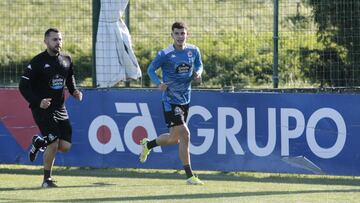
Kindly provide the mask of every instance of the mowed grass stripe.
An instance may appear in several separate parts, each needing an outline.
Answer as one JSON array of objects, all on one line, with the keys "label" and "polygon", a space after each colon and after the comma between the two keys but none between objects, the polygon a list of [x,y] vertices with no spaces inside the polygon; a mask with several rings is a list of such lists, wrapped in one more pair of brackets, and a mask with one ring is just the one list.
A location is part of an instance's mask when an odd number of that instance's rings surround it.
[{"label": "mowed grass stripe", "polygon": [[53,174],[61,188],[49,189],[41,189],[42,171],[41,167],[37,166],[11,165],[0,165],[0,202],[207,202],[325,202],[358,202],[360,195],[360,177],[326,176],[259,173],[230,173],[203,171],[196,172],[205,182],[205,186],[192,186],[186,185],[183,172],[174,170],[126,169],[104,169],[55,167]]}]

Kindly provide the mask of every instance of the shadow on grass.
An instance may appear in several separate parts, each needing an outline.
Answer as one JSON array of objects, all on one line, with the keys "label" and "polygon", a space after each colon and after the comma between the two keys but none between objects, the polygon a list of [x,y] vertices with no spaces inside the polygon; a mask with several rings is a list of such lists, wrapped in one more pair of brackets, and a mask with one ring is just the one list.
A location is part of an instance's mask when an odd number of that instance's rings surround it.
[{"label": "shadow on grass", "polygon": [[[40,185],[37,187],[10,187],[4,188],[0,187],[0,192],[5,191],[31,191],[44,190]],[[64,188],[80,188],[101,187],[112,186],[116,184],[110,184],[101,182],[97,182],[89,185],[85,185],[67,186],[60,186],[58,187],[59,189]],[[52,189],[56,189],[58,188],[54,188]]]},{"label": "shadow on grass", "polygon": [[[232,181],[255,182],[283,183],[300,184],[338,185],[360,186],[360,179],[355,177],[344,176],[328,176],[306,175],[286,174],[256,173],[212,172],[197,171],[197,175],[203,180],[222,181]],[[134,178],[175,179],[183,179],[186,177],[183,173],[176,170],[170,171],[171,170],[143,169],[113,169],[83,168],[70,167],[72,168],[56,168],[53,174],[56,176],[79,176],[102,177]],[[10,168],[0,168],[0,174],[12,174],[35,175],[42,175],[42,169]]]},{"label": "shadow on grass", "polygon": [[30,201],[30,202],[34,201],[41,202],[111,202],[134,201],[140,201],[163,200],[167,200],[171,201],[178,200],[191,200],[202,199],[225,198],[231,198],[242,197],[259,196],[282,195],[312,194],[323,193],[355,193],[360,192],[360,189],[345,189],[343,190],[339,189],[334,190],[309,190],[287,191],[269,191],[247,192],[211,193],[203,193],[191,194],[181,195],[183,194],[175,195],[164,195],[144,196],[122,197],[113,197],[91,198],[65,199],[57,200],[49,200],[43,201],[26,199],[21,199],[17,198],[13,199],[4,199],[0,198],[0,200],[10,200],[16,202]]}]

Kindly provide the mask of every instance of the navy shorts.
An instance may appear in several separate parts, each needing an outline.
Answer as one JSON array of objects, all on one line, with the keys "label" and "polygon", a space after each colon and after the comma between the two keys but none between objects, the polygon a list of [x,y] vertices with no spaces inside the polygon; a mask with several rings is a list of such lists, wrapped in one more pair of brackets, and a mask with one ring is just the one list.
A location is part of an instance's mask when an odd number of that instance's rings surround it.
[{"label": "navy shorts", "polygon": [[62,140],[64,140],[70,143],[72,142],[72,127],[70,123],[67,111],[65,107],[61,107],[54,110],[49,110],[38,108],[32,108],[32,114],[35,121],[40,130],[41,134],[44,136],[51,134]]},{"label": "navy shorts", "polygon": [[185,124],[187,119],[189,108],[189,104],[184,105],[170,104],[171,108],[167,111],[168,108],[164,106],[168,104],[163,103],[163,108],[165,120],[167,127],[169,128],[180,125]]}]

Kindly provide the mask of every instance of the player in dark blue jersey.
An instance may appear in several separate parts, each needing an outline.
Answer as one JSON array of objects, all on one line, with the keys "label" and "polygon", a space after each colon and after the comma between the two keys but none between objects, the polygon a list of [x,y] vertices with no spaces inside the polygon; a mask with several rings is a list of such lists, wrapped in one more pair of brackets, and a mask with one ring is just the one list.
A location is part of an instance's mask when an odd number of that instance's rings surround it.
[{"label": "player in dark blue jersey", "polygon": [[52,178],[51,175],[56,153],[59,152],[67,152],[71,146],[72,130],[67,111],[64,104],[64,94],[65,86],[67,87],[71,95],[81,102],[82,94],[76,87],[73,71],[73,65],[70,56],[61,52],[62,42],[62,36],[59,30],[55,28],[50,28],[45,32],[44,39],[47,49],[33,58],[25,69],[19,84],[19,89],[24,98],[28,101],[30,107],[35,121],[39,128],[42,135],[33,136],[31,149],[29,153],[29,157],[30,161],[35,161],[38,152],[41,148],[46,149],[44,153],[44,177],[42,187],[57,187]]},{"label": "player in dark blue jersey", "polygon": [[[189,148],[190,134],[188,127],[186,123],[191,95],[191,82],[194,80],[200,82],[203,68],[199,47],[186,43],[188,35],[187,26],[182,22],[175,22],[172,26],[172,31],[171,36],[175,42],[159,52],[148,68],[148,74],[152,80],[158,87],[163,92],[162,97],[162,101],[165,120],[170,132],[161,135],[157,138],[151,141],[145,138],[141,141],[142,147],[142,151],[140,155],[140,162],[144,163],[152,148],[159,146],[174,145],[179,144],[179,155],[183,165],[187,178],[187,184],[196,185],[202,185],[203,183],[197,176],[193,174],[191,167]],[[162,80],[157,76],[156,71],[160,67],[162,71]]]}]

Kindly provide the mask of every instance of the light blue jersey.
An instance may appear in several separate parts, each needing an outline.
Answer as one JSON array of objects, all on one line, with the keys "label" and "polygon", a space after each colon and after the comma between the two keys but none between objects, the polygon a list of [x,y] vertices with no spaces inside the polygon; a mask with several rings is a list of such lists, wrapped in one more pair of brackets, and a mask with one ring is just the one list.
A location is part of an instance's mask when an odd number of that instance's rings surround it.
[{"label": "light blue jersey", "polygon": [[167,47],[159,52],[156,57],[148,67],[148,74],[151,80],[157,85],[158,85],[162,82],[156,74],[156,70],[161,67],[162,73],[162,81],[168,86],[167,90],[163,93],[162,98],[163,103],[164,101],[166,111],[169,111],[170,104],[175,104],[184,105],[190,103],[191,84],[193,73],[194,71],[201,75],[203,67],[199,48],[194,45],[187,44],[183,50],[176,50],[173,44]]}]

